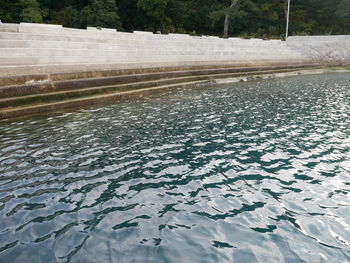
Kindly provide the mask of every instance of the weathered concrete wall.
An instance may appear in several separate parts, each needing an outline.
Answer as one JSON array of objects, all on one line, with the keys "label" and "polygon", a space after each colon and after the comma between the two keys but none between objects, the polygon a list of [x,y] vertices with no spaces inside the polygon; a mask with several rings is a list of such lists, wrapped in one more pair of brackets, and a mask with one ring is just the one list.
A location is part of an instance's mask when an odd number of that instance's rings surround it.
[{"label": "weathered concrete wall", "polygon": [[88,68],[93,69],[139,68],[154,67],[161,67],[210,66],[261,66],[306,64],[311,62],[310,58],[306,57],[297,50],[287,46],[286,42],[277,40],[245,39],[236,38],[222,39],[217,37],[193,36],[178,34],[172,34],[162,35],[149,32],[138,32],[130,33],[118,32],[113,29],[103,29],[89,28],[85,30],[66,28],[59,25],[22,24],[0,24],[0,77],[9,74],[19,74],[21,70],[30,73],[53,71],[69,71]]},{"label": "weathered concrete wall", "polygon": [[227,39],[204,36],[192,36],[180,34],[171,34],[163,35],[136,31],[132,33],[118,32],[114,29],[105,29],[89,28],[85,30],[66,28],[59,25],[47,25],[23,23],[19,24],[0,24],[0,76],[43,73],[106,70],[141,68],[157,68],[174,67],[178,69],[196,67],[214,67],[237,66],[241,67],[302,65],[314,63],[337,65],[350,65],[350,36],[295,37],[290,37],[287,41],[231,38]]},{"label": "weathered concrete wall", "polygon": [[235,78],[240,81],[257,77],[256,75],[282,73],[313,67],[321,64],[330,64],[334,65],[349,64],[349,36],[327,37],[291,37],[288,41],[232,38],[226,39],[214,37],[173,34],[162,35],[145,32],[124,33],[111,29],[88,28],[84,30],[65,28],[59,25],[21,24],[0,24],[0,119],[18,117],[31,114],[39,114],[74,107],[90,106],[96,103],[114,102],[118,99],[142,93],[146,94],[171,87],[187,87],[212,83],[216,79]]},{"label": "weathered concrete wall", "polygon": [[350,35],[340,35],[338,36],[301,36],[289,37],[287,40],[287,45],[291,48],[298,51],[311,58],[315,62],[322,64],[329,65],[350,65]]}]

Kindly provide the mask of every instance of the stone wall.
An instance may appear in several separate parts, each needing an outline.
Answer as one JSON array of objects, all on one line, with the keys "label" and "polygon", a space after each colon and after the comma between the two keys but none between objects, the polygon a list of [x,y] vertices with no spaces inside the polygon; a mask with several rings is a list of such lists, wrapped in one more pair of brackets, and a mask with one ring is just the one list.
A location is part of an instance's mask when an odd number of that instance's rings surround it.
[{"label": "stone wall", "polygon": [[217,66],[238,66],[242,67],[251,66],[298,65],[311,63],[311,59],[303,54],[298,49],[289,47],[284,41],[276,40],[247,39],[233,38],[225,39],[207,36],[192,36],[180,34],[154,34],[150,32],[140,32],[136,31],[132,33],[118,32],[114,29],[87,28],[86,30],[66,28],[59,25],[47,25],[22,23],[20,24],[0,24],[0,75],[12,74],[18,74],[18,67],[28,73],[44,72],[49,71],[55,72],[81,70],[89,68],[91,70],[100,69],[166,67]]},{"label": "stone wall", "polygon": [[340,35],[338,36],[301,36],[289,37],[287,41],[287,45],[291,48],[302,53],[306,56],[310,57],[314,62],[326,65],[350,65],[350,35]]}]

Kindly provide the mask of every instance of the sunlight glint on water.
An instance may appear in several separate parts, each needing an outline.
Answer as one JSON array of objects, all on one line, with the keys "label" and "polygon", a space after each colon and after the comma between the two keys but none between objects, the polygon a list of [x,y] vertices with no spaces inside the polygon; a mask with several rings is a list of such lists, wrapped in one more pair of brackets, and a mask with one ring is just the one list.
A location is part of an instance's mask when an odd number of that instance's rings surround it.
[{"label": "sunlight glint on water", "polygon": [[50,117],[36,118],[0,125],[0,262],[270,262],[338,262],[350,263],[350,74],[342,73],[241,83],[224,86],[174,90],[134,100],[123,101],[118,104]]}]

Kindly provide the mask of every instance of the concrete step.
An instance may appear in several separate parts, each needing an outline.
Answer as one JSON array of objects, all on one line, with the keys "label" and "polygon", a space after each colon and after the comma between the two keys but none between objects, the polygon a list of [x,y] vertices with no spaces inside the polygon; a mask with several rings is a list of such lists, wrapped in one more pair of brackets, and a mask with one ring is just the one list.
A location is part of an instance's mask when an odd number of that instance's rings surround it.
[{"label": "concrete step", "polygon": [[108,57],[94,57],[62,56],[58,56],[54,57],[50,56],[44,57],[35,57],[31,56],[25,57],[21,56],[15,57],[17,56],[12,56],[8,57],[0,57],[0,66],[9,66],[14,65],[12,66],[29,65],[36,65],[51,64],[55,65],[64,64],[71,64],[88,63],[92,64],[107,63],[127,63],[127,59],[119,59]]},{"label": "concrete step", "polygon": [[177,51],[184,51],[193,52],[197,51],[224,50],[230,51],[231,50],[250,50],[245,47],[225,48],[217,48],[215,47],[207,48],[200,46],[196,46],[183,48],[167,46],[168,45],[152,44],[138,44],[132,45],[119,42],[113,44],[105,43],[91,43],[79,42],[57,41],[38,41],[16,40],[0,40],[0,48],[57,48],[82,49],[105,49],[107,50],[112,49],[129,51],[136,50],[154,50]]},{"label": "concrete step", "polygon": [[39,33],[23,33],[5,32],[1,32],[0,37],[0,39],[17,40],[36,40],[43,41],[41,40],[48,41],[61,41],[84,42],[90,42],[88,43],[95,42],[100,43],[106,41],[108,42],[113,41],[119,40],[120,41],[126,41],[130,39],[125,37],[127,36],[119,37],[115,37],[111,38],[101,37],[95,34],[91,35],[85,35],[80,36],[72,34],[73,35],[51,35]]},{"label": "concrete step", "polygon": [[[0,78],[15,78],[28,75],[46,74],[50,74],[52,79],[54,75],[56,80],[95,77],[100,77],[124,74],[135,74],[155,72],[162,72],[199,69],[207,69],[248,68],[246,67],[253,68],[266,69],[266,62],[262,61],[245,61],[242,63],[236,60],[232,61],[217,61],[203,60],[201,61],[174,61],[158,62],[160,63],[142,61],[137,63],[82,63],[58,64],[52,64],[48,63],[39,65],[20,65],[0,66]],[[297,60],[281,61],[269,61],[270,66],[279,67],[283,67],[287,66],[292,67],[304,65],[309,67],[315,65],[312,61],[304,59]],[[12,84],[0,84],[0,86],[10,85]],[[31,80],[32,79],[28,79],[24,82]],[[10,82],[14,84],[18,82]]]},{"label": "concrete step", "polygon": [[146,50],[153,49],[162,50],[187,51],[191,52],[198,51],[212,51],[210,50],[229,51],[236,50],[248,52],[256,52],[287,51],[291,49],[286,46],[272,47],[267,47],[256,49],[250,48],[244,45],[240,46],[220,47],[214,46],[208,47],[199,45],[191,46],[187,46],[182,48],[178,46],[163,45],[162,43],[155,43],[157,44],[149,43],[144,43],[132,44],[128,42],[123,43],[122,41],[111,43],[105,43],[83,42],[63,41],[59,41],[19,40],[0,39],[0,48],[58,48],[81,49],[103,49],[134,50]]},{"label": "concrete step", "polygon": [[[86,72],[68,73],[22,75],[11,76],[0,78],[0,83],[2,87],[0,90],[0,97],[3,98],[24,95],[42,94],[46,92],[70,90],[84,88],[88,88],[96,86],[104,86],[122,84],[143,81],[150,81],[164,79],[205,76],[207,78],[212,75],[219,76],[224,76],[234,74],[249,74],[253,72],[283,71],[314,66],[312,65],[300,65],[291,66],[255,67],[243,67],[212,68],[192,69],[171,71],[172,68],[145,69],[145,70],[136,69]],[[159,72],[154,72],[155,69]]]},{"label": "concrete step", "polygon": [[149,55],[185,55],[200,56],[204,55],[213,56],[239,56],[239,57],[252,55],[256,56],[263,55],[275,56],[282,55],[300,56],[300,54],[294,50],[290,49],[276,49],[273,51],[266,49],[261,49],[257,50],[246,48],[216,49],[173,49],[166,47],[149,46],[143,47],[135,47],[131,48],[126,46],[115,45],[117,46],[110,45],[98,44],[80,45],[80,43],[74,42],[71,43],[67,42],[46,42],[45,44],[23,41],[16,41],[0,40],[0,56],[26,56],[24,55],[33,56],[77,56],[81,55],[86,56],[87,53],[97,56],[106,54],[111,55],[136,54],[140,56]]},{"label": "concrete step", "polygon": [[[204,57],[199,59],[195,57],[191,56],[170,55],[166,56],[154,56],[150,55],[141,57],[136,54],[126,54],[122,56],[107,56],[109,55],[101,56],[47,56],[43,57],[31,56],[18,56],[0,57],[0,66],[36,65],[51,64],[57,65],[62,64],[75,64],[80,63],[99,64],[118,63],[127,65],[129,63],[149,63],[153,62],[155,63],[182,61],[193,61],[193,63],[203,61],[207,59]],[[214,59],[218,59],[220,57],[214,57]]]},{"label": "concrete step", "polygon": [[190,76],[192,77],[187,77],[167,79],[162,79],[150,81],[134,82],[130,84],[118,84],[107,86],[90,87],[86,88],[66,90],[59,91],[53,92],[42,92],[39,94],[23,96],[0,99],[0,110],[21,105],[21,106],[40,103],[43,102],[52,102],[62,100],[69,98],[74,98],[93,95],[100,94],[104,94],[112,92],[119,91],[133,90],[155,86],[172,84],[185,82],[190,81],[200,80],[207,79],[203,76]]},{"label": "concrete step", "polygon": [[186,60],[186,58],[174,57],[167,57],[156,58],[152,56],[146,57],[142,57],[134,56],[128,55],[130,56],[118,57],[102,56],[98,57],[94,57],[90,56],[86,57],[76,56],[59,56],[51,57],[53,56],[41,57],[35,57],[31,56],[26,57],[20,56],[0,57],[0,66],[8,66],[33,65],[37,65],[39,66],[45,64],[57,65],[66,64],[80,64],[84,63],[97,64],[104,64],[115,63],[124,64],[133,63],[162,62],[166,62],[170,60],[175,61]]},{"label": "concrete step", "polygon": [[50,56],[54,57],[59,56],[78,56],[85,57],[88,53],[95,57],[104,56],[122,56],[128,53],[124,51],[112,50],[104,50],[98,49],[94,50],[86,49],[70,49],[48,48],[44,49],[40,48],[0,48],[0,58],[6,56],[6,57],[13,56],[33,56],[37,57],[42,56]]},{"label": "concrete step", "polygon": [[180,41],[172,39],[168,39],[167,37],[159,37],[152,39],[145,39],[143,40],[139,38],[135,39],[130,36],[133,34],[123,33],[124,34],[128,34],[127,36],[108,38],[94,35],[90,36],[81,36],[81,37],[73,35],[68,36],[62,35],[47,35],[43,34],[21,33],[0,33],[0,39],[5,40],[16,40],[39,41],[77,42],[88,43],[107,43],[111,44],[115,43],[127,45],[137,45],[137,43],[165,46],[176,48],[190,48],[199,47],[210,48],[215,47],[219,49],[237,47],[271,48],[286,47],[285,42],[277,41],[266,41],[254,42],[245,40],[233,41],[223,39],[219,39],[214,43],[208,42],[204,39]]},{"label": "concrete step", "polygon": [[124,64],[124,66],[135,63],[159,63],[190,62],[194,65],[201,62],[207,62],[211,64],[229,64],[227,63],[236,64],[246,64],[251,62],[257,64],[262,61],[271,61],[277,64],[287,61],[287,64],[292,64],[289,62],[294,60],[307,62],[310,61],[300,56],[291,57],[277,56],[264,56],[262,55],[258,57],[253,55],[249,56],[243,55],[241,56],[237,55],[231,56],[233,57],[222,55],[198,56],[189,55],[169,54],[165,56],[158,56],[149,54],[141,56],[136,53],[131,54],[125,54],[118,56],[110,56],[106,55],[94,56],[44,56],[40,57],[34,56],[6,56],[0,57],[0,66],[7,66],[36,65],[38,66],[48,64],[56,65],[73,64]]},{"label": "concrete step", "polygon": [[104,56],[129,57],[130,55],[135,56],[144,57],[145,55],[152,56],[190,56],[197,57],[209,56],[213,57],[217,56],[222,57],[222,56],[233,57],[246,57],[253,55],[256,57],[268,55],[273,57],[284,56],[288,55],[292,57],[296,53],[280,51],[277,51],[272,54],[266,51],[257,52],[251,51],[234,50],[226,51],[213,51],[204,50],[188,51],[160,49],[127,50],[118,48],[114,49],[79,49],[57,48],[0,48],[0,57],[21,56],[53,56],[51,57],[60,56],[80,56],[85,57],[88,53],[95,57]]},{"label": "concrete step", "polygon": [[265,41],[258,39],[244,39],[234,38],[224,39],[216,37],[190,37],[189,35],[179,34],[173,34],[163,35],[153,34],[149,32],[137,32],[133,33],[118,32],[113,29],[106,29],[98,30],[94,28],[90,28],[86,30],[69,28],[65,28],[59,25],[31,24],[22,23],[18,25],[14,24],[2,24],[0,27],[0,32],[16,32],[29,35],[46,35],[45,38],[50,36],[55,37],[57,36],[62,37],[79,37],[86,38],[111,39],[117,38],[120,39],[127,38],[125,39],[144,40],[149,40],[156,39],[154,40],[169,39],[172,43],[177,41],[189,43],[198,41],[208,43],[211,45],[214,43],[229,43],[244,42],[248,45],[260,45],[268,42],[271,44],[276,43],[280,43],[282,42],[277,40]]},{"label": "concrete step", "polygon": [[154,92],[160,92],[163,90],[172,88],[189,87],[206,83],[210,83],[205,80],[203,81],[199,81],[184,83],[179,83],[166,85],[162,86],[150,87],[133,90],[123,91],[119,91],[111,93],[94,95],[81,98],[70,99],[66,99],[61,101],[49,103],[34,105],[28,105],[16,107],[8,109],[0,110],[0,120],[11,120],[15,118],[24,118],[31,115],[38,115],[51,114],[58,111],[65,111],[69,109],[85,107],[89,107],[100,104],[113,103],[121,99],[128,98],[136,96],[141,96],[145,94],[150,94]]},{"label": "concrete step", "polygon": [[35,56],[6,56],[0,57],[0,66],[6,66],[35,65],[54,64],[52,65],[69,64],[80,64],[84,63],[93,64],[99,64],[103,63],[105,64],[114,63],[114,64],[118,63],[126,65],[130,63],[149,63],[153,62],[155,63],[182,61],[193,61],[193,63],[198,62],[205,60],[205,58],[198,58],[191,56],[167,55],[169,56],[152,56],[150,53],[146,56],[141,57],[136,54],[126,54],[119,56],[110,56],[106,55],[102,56],[95,56],[94,57],[92,53],[90,56],[43,56],[39,57]]},{"label": "concrete step", "polygon": [[[76,80],[75,82],[74,89],[69,89],[60,91],[40,92],[39,94],[0,99],[0,119],[5,118],[22,116],[28,114],[41,113],[43,109],[49,110],[48,109],[54,110],[58,109],[52,104],[65,105],[65,108],[74,107],[78,107],[86,105],[91,106],[91,98],[99,97],[98,101],[106,102],[105,97],[115,96],[119,97],[123,93],[131,93],[145,89],[153,88],[162,89],[174,86],[180,86],[184,83],[204,83],[212,79],[216,79],[232,77],[245,77],[255,75],[267,74],[299,70],[299,68],[295,67],[293,68],[278,68],[262,71],[239,72],[219,74],[201,75],[199,70],[197,75],[192,75],[192,73],[188,71],[189,76],[180,76],[172,78],[162,79],[162,74],[159,74],[160,79],[148,81],[135,82],[124,84],[105,86],[97,86],[80,88],[79,82],[80,83],[85,80]],[[132,79],[137,80],[133,74],[130,78],[131,82]],[[53,89],[57,88],[57,82],[52,87]],[[142,76],[147,78],[147,75]]]},{"label": "concrete step", "polygon": [[46,48],[67,48],[74,49],[78,48],[79,49],[83,48],[96,49],[102,48],[106,49],[123,48],[131,50],[134,49],[141,49],[145,47],[155,47],[151,45],[146,46],[141,44],[130,45],[130,43],[114,42],[116,43],[108,43],[100,42],[102,43],[87,42],[83,42],[61,41],[41,41],[35,40],[31,41],[25,40],[8,40],[0,39],[0,48],[39,48],[37,47]]},{"label": "concrete step", "polygon": [[25,38],[24,39],[25,34],[18,33],[12,32],[1,32],[0,35],[0,40],[24,40]]},{"label": "concrete step", "polygon": [[122,35],[117,35],[112,37],[108,36],[100,36],[95,34],[91,35],[78,35],[74,34],[70,35],[48,35],[37,33],[34,34],[30,33],[12,33],[7,32],[0,34],[0,39],[9,40],[20,40],[55,41],[83,42],[94,43],[111,43],[115,42],[128,43],[132,43],[136,44],[143,41],[146,42],[151,42],[155,43],[160,42],[166,43],[170,45],[187,44],[185,45],[191,44],[190,45],[198,43],[195,41],[187,41],[185,44],[184,41],[177,41],[172,39],[168,39],[165,37],[159,37],[152,39],[144,39],[137,37],[130,33],[117,33]]},{"label": "concrete step", "polygon": [[18,24],[13,24],[8,23],[4,24],[0,24],[0,32],[18,32]]},{"label": "concrete step", "polygon": [[349,43],[350,41],[350,36],[348,35],[341,35],[333,36],[335,35],[330,35],[328,36],[294,36],[288,37],[287,41],[285,42],[289,43],[298,44],[300,43],[307,44],[314,42],[314,43],[318,43],[321,45],[327,43]]}]

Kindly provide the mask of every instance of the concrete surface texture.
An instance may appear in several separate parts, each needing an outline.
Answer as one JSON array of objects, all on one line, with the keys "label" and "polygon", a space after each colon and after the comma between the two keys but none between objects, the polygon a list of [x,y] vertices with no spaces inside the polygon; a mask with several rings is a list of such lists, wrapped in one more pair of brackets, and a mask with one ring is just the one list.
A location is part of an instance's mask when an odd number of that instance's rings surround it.
[{"label": "concrete surface texture", "polygon": [[233,78],[242,81],[259,78],[263,75],[283,74],[287,72],[316,68],[325,65],[348,65],[350,60],[349,36],[307,37],[291,37],[287,41],[231,38],[227,39],[205,36],[192,36],[181,34],[158,34],[136,31],[132,33],[118,32],[114,29],[88,28],[86,30],[65,28],[59,25],[23,24],[0,24],[0,119],[20,118],[33,114],[41,114],[76,107],[83,107],[101,103],[112,103],[122,98],[155,92],[169,88],[208,85],[218,80]]},{"label": "concrete surface texture", "polygon": [[287,40],[287,46],[301,53],[310,58],[315,62],[326,65],[338,65],[345,66],[350,65],[350,35],[339,35],[337,36],[301,36],[289,37]]},{"label": "concrete surface texture", "polygon": [[19,24],[0,24],[0,77],[12,74],[28,74],[82,70],[88,68],[92,70],[96,69],[101,70],[105,69],[154,67],[206,65],[256,66],[287,65],[305,64],[312,62],[313,57],[306,56],[294,45],[294,41],[288,42],[277,40],[245,39],[235,38],[224,39],[216,37],[200,36],[192,36],[180,34],[154,34],[150,32],[142,32],[136,31],[132,33],[118,32],[114,29],[95,28],[79,29],[65,28],[59,25],[47,25],[23,23]]}]

